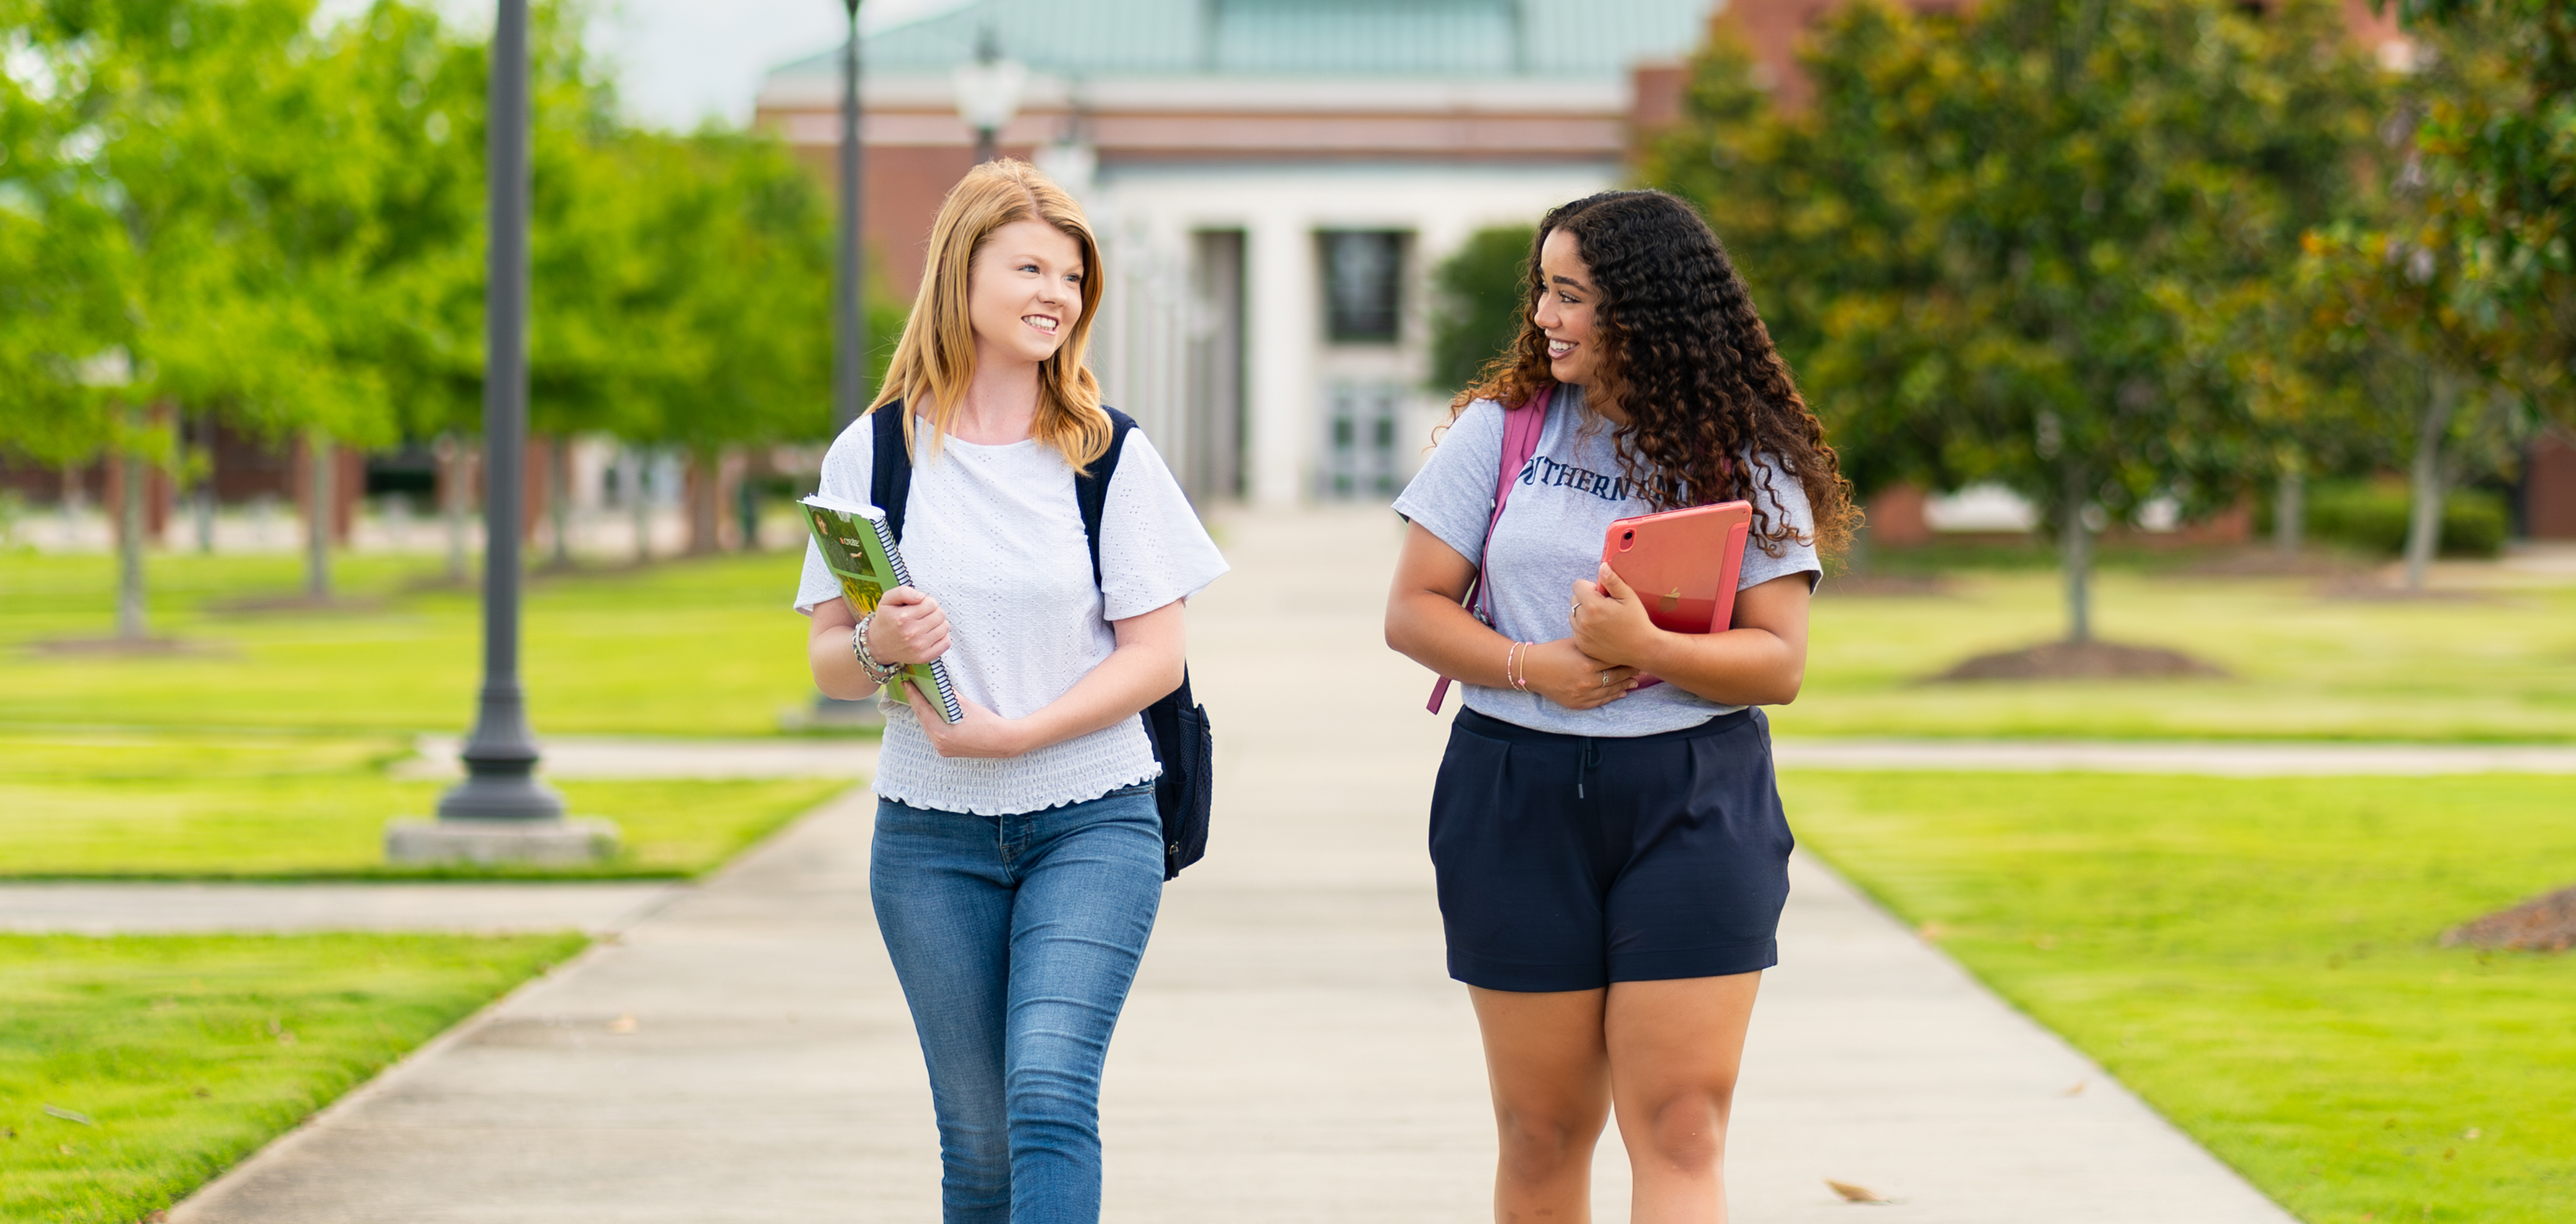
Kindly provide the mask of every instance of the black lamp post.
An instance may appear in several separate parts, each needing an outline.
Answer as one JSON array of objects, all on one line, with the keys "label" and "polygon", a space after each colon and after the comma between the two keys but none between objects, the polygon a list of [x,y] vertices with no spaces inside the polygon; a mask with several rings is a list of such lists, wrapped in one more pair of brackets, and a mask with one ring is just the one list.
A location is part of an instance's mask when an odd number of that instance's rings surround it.
[{"label": "black lamp post", "polygon": [[[529,297],[530,136],[528,0],[499,0],[491,52],[487,154],[488,199],[487,336],[483,423],[487,450],[485,466],[484,671],[476,723],[461,755],[469,777],[442,796],[438,806],[439,825],[476,821],[487,828],[505,822],[529,833],[565,823],[562,797],[533,776],[540,754],[527,717],[519,668],[521,541],[527,394],[526,314]],[[470,851],[458,857],[492,857]],[[449,857],[434,849],[424,857]]]},{"label": "black lamp post", "polygon": [[843,60],[839,165],[839,224],[835,297],[835,356],[833,398],[834,436],[849,427],[864,410],[868,394],[868,334],[863,302],[862,197],[859,9],[863,0],[844,0],[850,22]]},{"label": "black lamp post", "polygon": [[[834,437],[849,428],[864,411],[869,395],[868,334],[863,302],[862,179],[859,0],[844,0],[850,22],[842,64],[841,130],[838,170],[838,217],[836,281],[834,287],[834,378],[832,390],[832,420]],[[874,727],[884,723],[876,699],[841,700],[817,692],[809,712],[790,718],[791,724],[812,727]]]}]

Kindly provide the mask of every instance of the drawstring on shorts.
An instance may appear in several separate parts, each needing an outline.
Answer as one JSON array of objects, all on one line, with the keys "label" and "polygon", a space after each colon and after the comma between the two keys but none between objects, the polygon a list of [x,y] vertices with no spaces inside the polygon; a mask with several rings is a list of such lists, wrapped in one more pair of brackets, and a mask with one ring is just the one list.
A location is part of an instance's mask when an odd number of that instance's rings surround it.
[{"label": "drawstring on shorts", "polygon": [[1597,739],[1585,736],[1582,740],[1582,751],[1579,758],[1577,785],[1578,799],[1586,797],[1585,777],[1600,766],[1601,757]]}]

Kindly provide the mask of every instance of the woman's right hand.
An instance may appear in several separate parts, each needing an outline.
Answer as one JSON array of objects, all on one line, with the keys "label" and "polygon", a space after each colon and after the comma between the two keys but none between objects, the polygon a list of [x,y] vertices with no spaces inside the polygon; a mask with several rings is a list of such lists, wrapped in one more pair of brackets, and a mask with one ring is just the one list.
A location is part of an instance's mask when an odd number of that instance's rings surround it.
[{"label": "woman's right hand", "polygon": [[936,600],[908,586],[900,586],[887,593],[878,605],[868,627],[868,650],[882,664],[926,664],[941,657],[949,647],[948,623]]},{"label": "woman's right hand", "polygon": [[1570,638],[1532,645],[1523,652],[1521,668],[1529,689],[1568,709],[1589,710],[1617,699],[1633,690],[1637,668],[1606,663],[1582,652]]}]

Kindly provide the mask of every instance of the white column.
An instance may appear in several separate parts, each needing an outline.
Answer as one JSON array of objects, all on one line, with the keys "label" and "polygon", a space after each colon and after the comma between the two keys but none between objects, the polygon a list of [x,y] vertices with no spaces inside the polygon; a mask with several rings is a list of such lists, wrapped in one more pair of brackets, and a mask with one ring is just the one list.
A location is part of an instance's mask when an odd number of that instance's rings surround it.
[{"label": "white column", "polygon": [[1247,233],[1245,349],[1249,428],[1247,463],[1250,500],[1262,507],[1291,507],[1308,497],[1313,479],[1313,457],[1320,425],[1313,367],[1318,329],[1313,239],[1306,217],[1298,213],[1265,213],[1254,218]]}]

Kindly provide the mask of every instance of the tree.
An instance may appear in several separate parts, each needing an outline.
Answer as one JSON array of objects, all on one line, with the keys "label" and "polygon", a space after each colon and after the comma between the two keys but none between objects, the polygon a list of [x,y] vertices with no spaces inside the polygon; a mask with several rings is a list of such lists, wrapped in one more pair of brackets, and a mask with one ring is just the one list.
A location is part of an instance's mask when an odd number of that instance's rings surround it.
[{"label": "tree", "polygon": [[2256,12],[2219,0],[2148,0],[2116,6],[2065,0],[2013,0],[1922,16],[1866,0],[1827,18],[1804,62],[1818,89],[1811,110],[1785,115],[1769,104],[1742,49],[1720,36],[1699,59],[1683,125],[1650,150],[1648,177],[1700,200],[1740,265],[1862,490],[1906,479],[1941,487],[2000,481],[2038,504],[2058,535],[2071,643],[2090,640],[2091,538],[2105,523],[2165,497],[2196,513],[2231,503],[2267,461],[2246,389],[2226,364],[2193,352],[2190,333],[2209,302],[2283,279],[2303,230],[2333,217],[2370,129],[2371,70],[2345,41],[2338,13],[2326,0],[2293,0]]},{"label": "tree", "polygon": [[46,35],[85,57],[77,109],[98,134],[96,161],[102,197],[115,217],[135,379],[129,398],[214,413],[275,439],[303,435],[313,462],[309,595],[328,597],[330,442],[391,440],[382,381],[359,341],[368,315],[367,278],[381,260],[381,211],[372,189],[383,154],[371,121],[376,111],[314,32],[310,0],[139,0],[121,5],[58,4],[47,9]]},{"label": "tree", "polygon": [[2324,228],[2308,237],[2309,274],[2321,293],[2311,324],[2329,342],[2404,354],[2416,376],[2400,411],[2382,413],[2409,470],[2411,508],[2404,551],[2406,586],[2420,590],[2439,539],[2447,492],[2468,475],[2511,463],[2511,453],[2536,428],[2535,411],[2568,408],[2576,319],[2570,226],[2576,219],[2576,151],[2562,134],[2576,127],[2576,15],[2561,5],[2515,0],[2415,0],[2403,9],[2419,40],[2416,66],[2387,125],[2381,166],[2390,206],[2377,217]]},{"label": "tree", "polygon": [[1431,332],[1431,387],[1446,395],[1475,382],[1482,369],[1508,347],[1521,328],[1525,289],[1524,267],[1537,234],[1534,225],[1509,225],[1478,229],[1433,271],[1434,307]]},{"label": "tree", "polygon": [[2431,50],[2422,87],[2410,91],[2416,116],[2411,133],[2416,207],[2410,213],[2409,255],[2421,250],[2450,278],[2442,307],[2474,325],[2496,329],[2514,381],[2528,394],[2564,413],[2570,405],[2567,373],[2576,353],[2576,154],[2576,9],[2562,0],[2398,0],[2402,17]]}]

